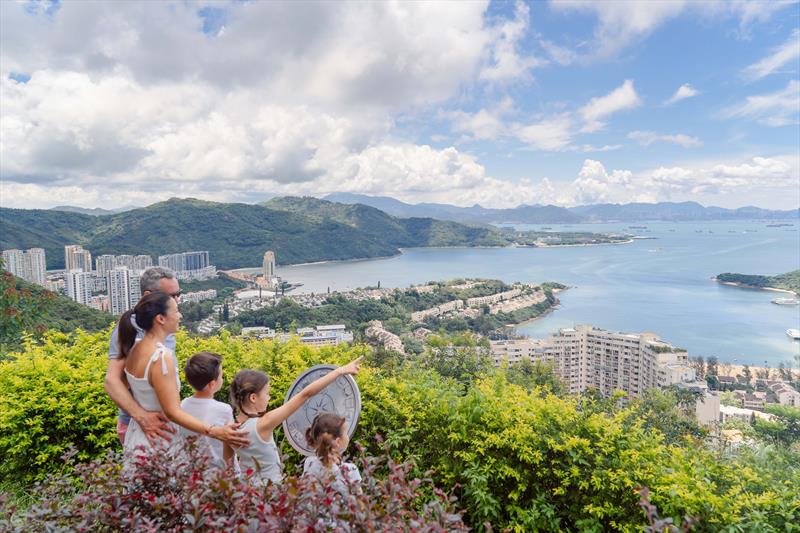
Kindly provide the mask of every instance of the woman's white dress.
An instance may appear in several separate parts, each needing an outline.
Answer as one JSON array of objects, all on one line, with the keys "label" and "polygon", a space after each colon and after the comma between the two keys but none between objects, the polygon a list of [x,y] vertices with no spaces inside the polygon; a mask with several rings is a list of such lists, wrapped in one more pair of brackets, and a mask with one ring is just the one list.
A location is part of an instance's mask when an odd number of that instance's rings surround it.
[{"label": "woman's white dress", "polygon": [[[160,362],[160,371],[167,376],[168,370],[165,357],[174,357],[171,351],[161,343],[157,343],[155,351],[150,357],[142,378],[133,375],[126,369],[124,370],[133,396],[140,406],[147,411],[164,412],[155,391],[149,381],[150,370],[153,363]],[[132,419],[125,436],[124,449],[126,453],[131,453],[139,447],[150,449],[152,445],[139,424]],[[180,382],[176,371],[176,390],[180,391]],[[172,438],[173,444],[178,438],[177,431]]]}]

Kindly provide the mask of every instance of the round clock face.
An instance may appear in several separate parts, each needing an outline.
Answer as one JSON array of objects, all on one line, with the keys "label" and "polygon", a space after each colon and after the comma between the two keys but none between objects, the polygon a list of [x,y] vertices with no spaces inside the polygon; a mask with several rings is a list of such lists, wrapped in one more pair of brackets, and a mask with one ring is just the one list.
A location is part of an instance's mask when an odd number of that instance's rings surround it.
[{"label": "round clock face", "polygon": [[[305,436],[306,429],[310,427],[316,415],[322,412],[335,413],[345,418],[349,429],[349,437],[353,436],[360,415],[361,407],[360,392],[356,383],[352,376],[348,375],[339,377],[319,393],[306,401],[304,405],[283,422],[284,433],[291,446],[300,453],[307,456],[316,453],[308,446]],[[302,373],[289,388],[284,402],[288,401],[311,383],[335,369],[334,365],[317,365]]]}]

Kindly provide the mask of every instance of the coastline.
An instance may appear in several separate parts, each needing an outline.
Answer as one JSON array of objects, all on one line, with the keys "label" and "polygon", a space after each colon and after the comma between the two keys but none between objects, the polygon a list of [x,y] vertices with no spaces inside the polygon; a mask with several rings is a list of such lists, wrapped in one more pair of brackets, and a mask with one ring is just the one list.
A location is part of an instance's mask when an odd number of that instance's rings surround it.
[{"label": "coastline", "polygon": [[[534,322],[547,316],[559,308],[561,304],[559,299],[555,296],[555,301],[553,305],[549,307],[546,311],[535,317],[525,320],[523,322],[507,324],[504,326],[512,328],[525,325]],[[554,296],[561,292],[568,290],[571,287],[567,287],[563,289],[553,289]]]},{"label": "coastline", "polygon": [[[407,250],[422,249],[420,250],[437,249],[447,250],[452,249],[494,249],[517,248],[549,248],[572,247],[583,247],[613,245],[629,244],[636,241],[632,238],[624,241],[620,241],[597,243],[569,244],[549,244],[530,246],[517,246],[513,245],[497,246],[436,246],[424,247],[398,248],[399,252],[391,255],[359,258],[343,259],[334,259],[310,262],[287,264],[280,265],[280,267],[290,267],[319,265],[331,263],[344,263],[366,261],[385,259],[390,259],[403,254]],[[259,266],[253,266],[251,267],[241,267],[221,270],[219,271],[224,273],[246,270],[255,270],[263,268]]]},{"label": "coastline", "polygon": [[763,290],[767,291],[787,293],[796,296],[800,296],[800,295],[794,291],[788,289],[784,289],[773,287],[762,287],[751,285],[746,284],[739,282],[732,282],[722,281],[715,277],[710,278],[719,284],[724,285],[732,286],[744,289],[757,290]]}]

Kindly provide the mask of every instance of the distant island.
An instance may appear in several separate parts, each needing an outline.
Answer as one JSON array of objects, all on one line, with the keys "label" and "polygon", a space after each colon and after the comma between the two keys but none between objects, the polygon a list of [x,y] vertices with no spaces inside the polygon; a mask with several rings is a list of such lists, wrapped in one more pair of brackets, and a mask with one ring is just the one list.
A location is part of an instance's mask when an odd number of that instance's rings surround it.
[{"label": "distant island", "polygon": [[729,273],[723,273],[716,276],[716,281],[725,284],[734,285],[747,288],[754,288],[770,290],[778,290],[792,292],[800,297],[800,270],[795,270],[790,272],[774,276],[769,276],[749,274]]},{"label": "distant island", "polygon": [[38,247],[45,249],[49,269],[64,268],[64,245],[79,244],[96,255],[145,254],[155,257],[179,251],[209,250],[214,264],[221,269],[232,269],[260,265],[266,249],[275,251],[281,265],[394,256],[400,254],[403,248],[426,247],[487,247],[577,245],[620,243],[630,239],[628,235],[581,232],[520,232],[477,223],[468,224],[425,217],[399,218],[370,206],[341,204],[309,197],[282,197],[260,204],[225,203],[188,199],[174,199],[114,214],[90,214],[51,210],[31,210],[0,208],[0,249],[24,249]]}]

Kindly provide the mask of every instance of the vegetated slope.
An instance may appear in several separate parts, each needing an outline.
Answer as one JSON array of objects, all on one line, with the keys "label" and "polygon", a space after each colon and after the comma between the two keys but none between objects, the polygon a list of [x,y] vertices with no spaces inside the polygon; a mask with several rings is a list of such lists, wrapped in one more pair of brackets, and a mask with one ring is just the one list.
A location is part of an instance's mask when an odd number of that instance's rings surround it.
[{"label": "vegetated slope", "polygon": [[437,220],[425,217],[401,218],[392,216],[376,208],[360,204],[342,204],[310,197],[284,197],[271,200],[263,205],[277,209],[283,209],[321,219],[330,219],[349,225],[377,238],[385,240],[398,247],[453,246],[493,246],[507,244],[506,240],[495,228],[480,226],[468,226],[450,221]]},{"label": "vegetated slope", "polygon": [[326,202],[316,205],[306,200],[268,205],[211,202],[192,199],[172,199],[146,207],[111,215],[94,216],[50,210],[0,209],[0,245],[3,249],[39,247],[46,248],[48,268],[64,268],[63,247],[68,244],[81,244],[95,256],[102,254],[149,254],[156,260],[159,255],[194,250],[209,250],[213,264],[221,268],[233,268],[260,265],[265,251],[276,251],[278,263],[283,265],[319,261],[378,257],[396,255],[399,247],[428,246],[477,246],[506,244],[505,240],[495,229],[470,227],[452,222],[427,219],[398,219],[366,206],[345,206]]},{"label": "vegetated slope", "polygon": [[792,291],[800,296],[800,269],[786,273],[773,276],[768,276],[748,274],[730,273],[723,273],[716,276],[716,279],[721,282],[733,283],[737,283],[753,287],[766,288],[777,288]]}]

